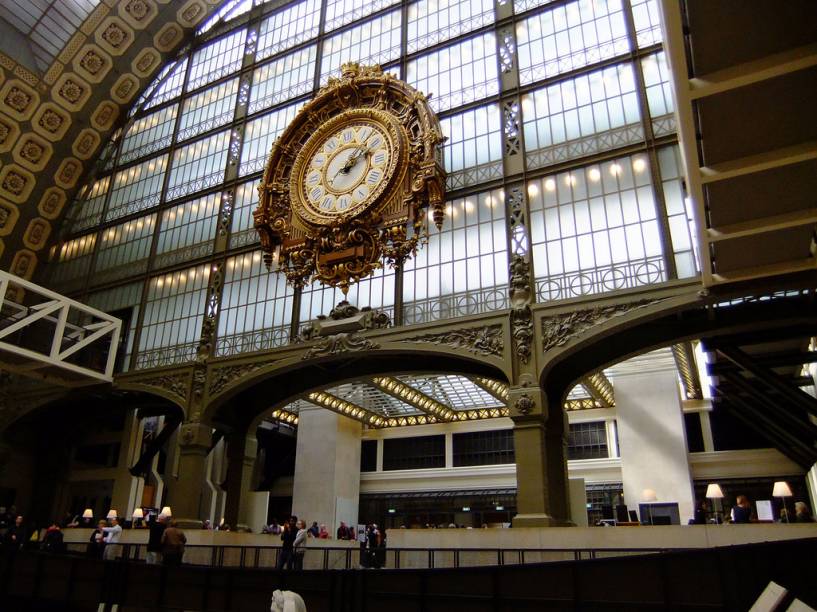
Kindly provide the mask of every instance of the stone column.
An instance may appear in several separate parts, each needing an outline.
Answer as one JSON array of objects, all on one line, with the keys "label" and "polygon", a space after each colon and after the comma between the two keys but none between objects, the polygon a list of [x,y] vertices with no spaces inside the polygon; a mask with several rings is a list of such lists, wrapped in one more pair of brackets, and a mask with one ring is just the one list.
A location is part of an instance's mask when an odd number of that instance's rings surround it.
[{"label": "stone column", "polygon": [[141,447],[142,424],[134,409],[125,417],[125,424],[122,434],[121,443],[113,489],[111,507],[117,509],[120,519],[125,520],[131,518],[133,511],[141,502],[141,490],[142,479],[132,475],[128,469],[137,461]]},{"label": "stone column", "polygon": [[694,512],[694,497],[688,458],[684,421],[677,378],[675,371],[663,369],[658,371],[642,371],[631,374],[619,374],[615,380],[615,390],[621,463],[625,503],[632,509],[637,509],[644,490],[653,489],[659,502],[678,502],[681,521],[684,525]]},{"label": "stone column", "polygon": [[513,520],[514,527],[534,527],[561,526],[570,524],[565,439],[564,419],[561,407],[556,407],[549,419],[544,395],[539,388],[518,388],[510,390],[509,404],[514,425],[514,441],[517,487],[517,514]]},{"label": "stone column", "polygon": [[313,520],[326,525],[330,533],[334,534],[341,520],[349,524],[356,524],[358,519],[360,472],[361,423],[322,408],[301,409],[299,415],[293,495],[293,513],[310,525]]},{"label": "stone column", "polygon": [[167,502],[171,507],[175,519],[179,521],[180,526],[193,528],[201,526],[202,517],[206,510],[203,506],[203,491],[205,487],[207,456],[209,452],[212,432],[210,427],[201,423],[187,422],[182,425],[178,438],[178,476],[167,496]]},{"label": "stone column", "polygon": [[242,433],[236,433],[227,436],[227,454],[228,460],[226,488],[227,492],[224,515],[225,521],[233,527],[240,525],[248,527],[257,533],[265,523],[269,496],[268,492],[254,492],[253,480],[258,444],[255,436]]}]

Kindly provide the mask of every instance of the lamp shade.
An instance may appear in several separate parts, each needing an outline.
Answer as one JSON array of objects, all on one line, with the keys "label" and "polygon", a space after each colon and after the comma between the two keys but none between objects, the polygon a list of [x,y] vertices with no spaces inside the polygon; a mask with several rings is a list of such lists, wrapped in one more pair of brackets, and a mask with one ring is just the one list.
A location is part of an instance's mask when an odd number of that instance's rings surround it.
[{"label": "lamp shade", "polygon": [[136,519],[140,519],[144,518],[144,514],[142,508],[136,508],[133,512],[132,518]]},{"label": "lamp shade", "polygon": [[107,518],[110,519],[118,518],[118,515],[116,510],[114,509],[110,509],[107,515]]},{"label": "lamp shade", "polygon": [[172,515],[171,507],[170,506],[166,506],[161,509],[160,515],[167,517],[171,517]]},{"label": "lamp shade", "polygon": [[93,517],[93,510],[89,508],[87,508],[83,511],[82,518],[85,519],[92,519]]},{"label": "lamp shade", "polygon": [[708,485],[705,497],[711,499],[722,499],[724,496],[723,492],[719,484],[712,483]]},{"label": "lamp shade", "polygon": [[783,481],[778,481],[774,483],[773,491],[772,495],[775,497],[789,497],[793,495],[793,494],[787,482]]},{"label": "lamp shade", "polygon": [[642,492],[642,502],[653,502],[657,501],[657,496],[656,492],[652,489],[644,489]]}]

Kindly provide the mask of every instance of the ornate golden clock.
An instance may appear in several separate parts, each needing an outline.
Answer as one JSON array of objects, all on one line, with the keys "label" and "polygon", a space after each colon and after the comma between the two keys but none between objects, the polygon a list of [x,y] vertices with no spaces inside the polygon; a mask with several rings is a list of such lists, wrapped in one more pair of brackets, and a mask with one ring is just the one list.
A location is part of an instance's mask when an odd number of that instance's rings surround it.
[{"label": "ornate golden clock", "polygon": [[331,78],[312,101],[304,106],[274,144],[259,189],[260,199],[254,218],[268,267],[275,260],[291,284],[301,286],[313,279],[348,291],[349,285],[372,273],[385,260],[392,265],[400,265],[415,251],[424,234],[426,210],[431,209],[434,222],[440,227],[443,221],[445,173],[442,164],[442,136],[439,124],[424,95],[376,67],[344,64],[341,78]]}]

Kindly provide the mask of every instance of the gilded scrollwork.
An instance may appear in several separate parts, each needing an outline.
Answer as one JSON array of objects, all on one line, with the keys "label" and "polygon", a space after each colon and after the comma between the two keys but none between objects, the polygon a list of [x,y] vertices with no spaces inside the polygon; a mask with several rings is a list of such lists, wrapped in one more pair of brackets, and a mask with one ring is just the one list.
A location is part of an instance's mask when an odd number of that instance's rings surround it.
[{"label": "gilded scrollwork", "polygon": [[[414,254],[426,235],[424,219],[428,208],[439,227],[443,221],[445,174],[442,162],[442,134],[439,122],[428,104],[426,96],[376,66],[366,66],[350,63],[342,66],[341,75],[330,79],[313,100],[301,109],[273,146],[259,190],[260,198],[254,219],[268,268],[276,264],[293,286],[300,287],[314,280],[348,291],[348,287],[381,267],[384,259],[388,265],[398,266]],[[316,147],[345,126],[362,121],[376,127],[389,141],[384,177],[359,204],[331,214],[308,202],[303,190],[304,178],[317,151]]]},{"label": "gilded scrollwork", "polygon": [[334,355],[346,352],[357,352],[371,350],[379,348],[378,344],[371,341],[358,333],[339,333],[322,338],[313,346],[302,355],[302,360],[312,359],[318,357]]}]

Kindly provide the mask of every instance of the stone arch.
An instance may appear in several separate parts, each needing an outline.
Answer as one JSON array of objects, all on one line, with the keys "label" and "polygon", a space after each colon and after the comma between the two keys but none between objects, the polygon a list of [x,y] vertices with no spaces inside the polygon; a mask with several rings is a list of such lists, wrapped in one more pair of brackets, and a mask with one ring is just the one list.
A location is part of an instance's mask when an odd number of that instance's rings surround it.
[{"label": "stone arch", "polygon": [[247,373],[228,387],[216,386],[217,393],[212,393],[214,381],[219,381],[218,375],[210,380],[211,395],[202,417],[204,422],[214,425],[244,428],[275,404],[280,403],[313,389],[378,374],[444,372],[485,376],[506,381],[510,379],[509,364],[499,358],[471,355],[464,351],[425,348],[397,349],[387,347],[381,350],[338,354],[309,359],[291,358],[270,364],[259,362],[227,366],[221,376],[239,375],[237,368],[243,369]]}]

